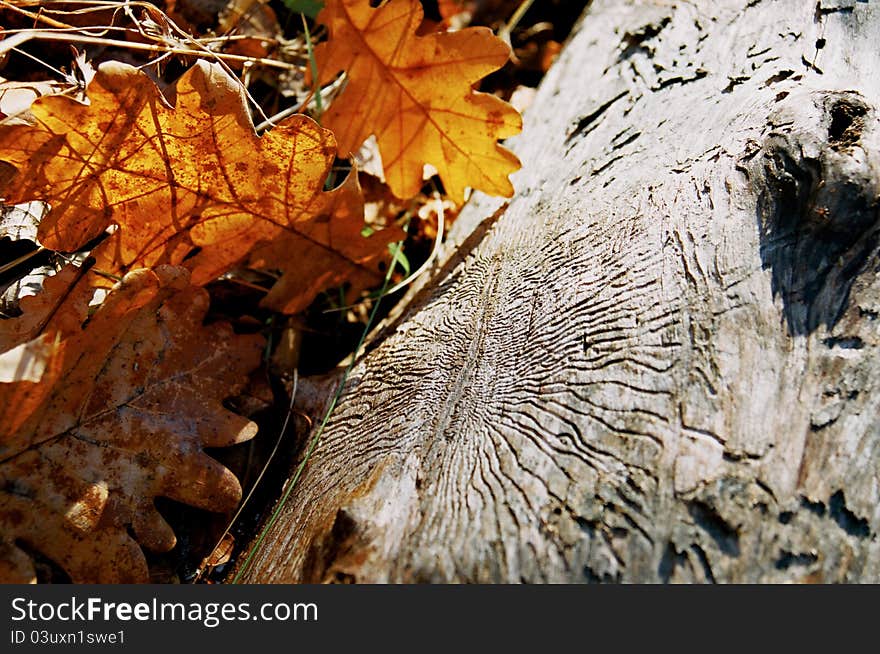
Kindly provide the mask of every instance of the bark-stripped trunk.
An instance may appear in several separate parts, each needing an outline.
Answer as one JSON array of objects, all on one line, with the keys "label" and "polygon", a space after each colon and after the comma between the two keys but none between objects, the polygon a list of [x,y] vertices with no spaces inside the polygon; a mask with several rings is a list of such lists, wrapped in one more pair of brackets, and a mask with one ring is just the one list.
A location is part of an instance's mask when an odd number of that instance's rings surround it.
[{"label": "bark-stripped trunk", "polygon": [[880,581],[880,266],[878,208],[880,189],[880,2],[873,0],[726,0],[714,2],[596,0],[528,110],[525,133],[511,144],[525,164],[515,179],[518,194],[502,212],[497,201],[478,197],[456,226],[460,247],[356,369],[319,447],[246,577],[251,581],[685,582]]}]

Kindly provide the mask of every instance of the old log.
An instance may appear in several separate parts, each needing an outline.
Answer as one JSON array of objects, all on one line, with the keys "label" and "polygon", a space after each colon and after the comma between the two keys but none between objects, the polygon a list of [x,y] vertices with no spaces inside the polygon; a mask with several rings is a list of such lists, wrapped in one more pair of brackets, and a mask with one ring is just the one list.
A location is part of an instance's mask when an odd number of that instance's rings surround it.
[{"label": "old log", "polygon": [[524,162],[510,205],[477,196],[457,223],[454,252],[359,363],[316,451],[244,577],[247,581],[468,582],[683,582],[880,581],[880,264],[878,206],[880,191],[880,3],[868,0],[668,2],[595,0],[528,110],[524,133],[510,143]]}]

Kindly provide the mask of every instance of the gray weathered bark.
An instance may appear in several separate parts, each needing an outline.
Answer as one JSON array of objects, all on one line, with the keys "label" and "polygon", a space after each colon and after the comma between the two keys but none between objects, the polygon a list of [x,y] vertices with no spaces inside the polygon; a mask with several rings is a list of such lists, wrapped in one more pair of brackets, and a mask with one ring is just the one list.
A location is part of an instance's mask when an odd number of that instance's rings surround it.
[{"label": "gray weathered bark", "polygon": [[880,189],[880,4],[874,0],[726,0],[715,2],[596,0],[545,82],[513,147],[524,162],[510,206],[480,196],[467,207],[457,227],[459,248],[356,368],[326,434],[246,577],[251,581],[677,582],[880,581],[880,358],[880,266],[878,208]]}]

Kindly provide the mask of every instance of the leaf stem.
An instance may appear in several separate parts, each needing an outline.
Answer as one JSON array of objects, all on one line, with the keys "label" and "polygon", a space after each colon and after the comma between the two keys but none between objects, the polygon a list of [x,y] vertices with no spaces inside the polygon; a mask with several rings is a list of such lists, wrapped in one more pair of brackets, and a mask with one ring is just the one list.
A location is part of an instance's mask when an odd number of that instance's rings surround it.
[{"label": "leaf stem", "polygon": [[525,14],[534,2],[534,0],[523,0],[509,20],[506,25],[502,26],[499,32],[498,36],[510,44],[510,38],[511,34]]}]

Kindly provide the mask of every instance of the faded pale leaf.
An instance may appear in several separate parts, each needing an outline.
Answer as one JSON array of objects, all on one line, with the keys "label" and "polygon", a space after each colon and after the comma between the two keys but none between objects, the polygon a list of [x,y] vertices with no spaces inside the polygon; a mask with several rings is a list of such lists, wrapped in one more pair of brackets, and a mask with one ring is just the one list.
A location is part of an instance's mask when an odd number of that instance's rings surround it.
[{"label": "faded pale leaf", "polygon": [[29,202],[18,205],[4,206],[0,210],[0,238],[8,238],[12,240],[29,240],[39,244],[37,233],[40,222],[49,209],[45,202]]},{"label": "faded pale leaf", "polygon": [[64,81],[28,81],[24,82],[0,78],[0,125],[29,125],[35,122],[30,110],[33,101],[40,97],[61,94],[80,99],[84,98],[82,91],[94,76],[94,68],[86,59],[85,52],[76,54],[70,65],[71,73],[64,73]]},{"label": "faded pale leaf", "polygon": [[2,292],[0,292],[0,316],[7,317],[17,316],[20,311],[19,307],[21,300],[25,297],[36,295],[40,290],[45,279],[55,274],[57,270],[54,265],[43,265],[35,268],[21,277],[10,282],[5,287],[1,284]]},{"label": "faded pale leaf", "polygon": [[[146,563],[138,545],[161,552],[173,547],[176,537],[154,506],[154,498],[163,496],[212,511],[229,511],[240,501],[240,487],[232,473],[204,453],[203,447],[227,446],[253,437],[256,425],[222,407],[222,399],[236,392],[260,359],[261,337],[234,335],[227,324],[201,325],[209,303],[206,291],[190,285],[188,272],[179,267],[161,266],[154,271],[140,270],[129,273],[82,328],[61,342],[50,381],[0,384],[0,567],[4,581],[29,581],[35,576],[28,558],[15,544],[20,542],[55,561],[77,582],[147,581]],[[43,389],[36,397],[28,397],[27,387]],[[53,333],[51,319],[45,333]]]},{"label": "faded pale leaf", "polygon": [[25,125],[32,124],[33,120],[30,110],[33,101],[42,96],[60,93],[68,87],[60,83],[48,81],[20,82],[0,79],[0,125]]},{"label": "faded pale leaf", "polygon": [[[14,434],[44,402],[61,373],[67,337],[79,333],[88,313],[88,304],[94,290],[81,269],[70,264],[54,275],[43,280],[41,292],[21,299],[19,307],[23,313],[19,318],[0,320],[0,350],[4,367],[17,372],[20,384],[0,384],[0,433]],[[27,382],[23,368],[27,363],[21,359],[30,354],[39,357],[31,374],[37,378]]]},{"label": "faded pale leaf", "polygon": [[329,27],[330,39],[315,50],[322,83],[327,83],[343,70],[347,76],[346,88],[323,115],[322,122],[336,134],[340,156],[347,157],[356,152],[370,135],[376,135],[387,181],[396,196],[403,198],[416,195],[422,185],[422,174],[425,163],[435,166],[450,198],[460,203],[468,186],[494,195],[511,196],[514,191],[508,176],[520,167],[517,157],[496,142],[521,130],[521,117],[511,106],[494,96],[473,91],[474,84],[506,63],[510,49],[487,28],[468,28],[457,32],[415,36],[424,15],[419,0],[392,0],[373,10],[368,0],[329,0],[317,19]]},{"label": "faded pale leaf", "polygon": [[55,344],[44,335],[36,339],[18,345],[7,351],[0,353],[0,383],[23,382],[40,382],[56,350]]}]

